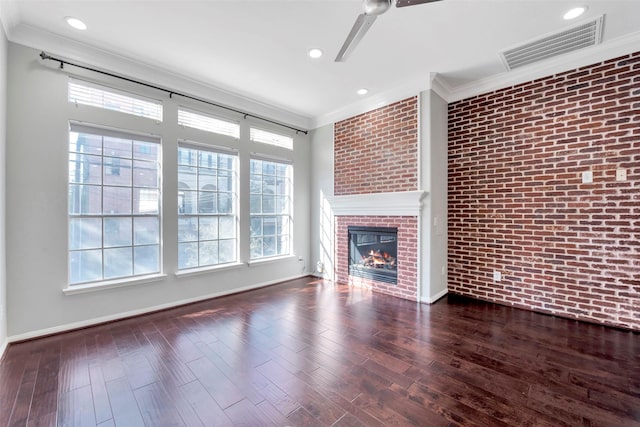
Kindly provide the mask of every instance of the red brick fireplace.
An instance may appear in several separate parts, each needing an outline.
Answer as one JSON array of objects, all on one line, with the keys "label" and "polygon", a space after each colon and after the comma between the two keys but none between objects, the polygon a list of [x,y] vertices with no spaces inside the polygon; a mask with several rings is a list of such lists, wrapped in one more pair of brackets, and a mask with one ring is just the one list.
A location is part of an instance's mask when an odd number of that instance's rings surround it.
[{"label": "red brick fireplace", "polygon": [[[418,279],[419,237],[419,217],[423,193],[418,191],[418,97],[410,98],[336,123],[334,130],[334,198],[332,206],[335,216],[335,267],[334,276],[336,281],[415,301],[419,299]],[[349,226],[387,227],[398,228],[397,264],[397,284],[349,275]]]},{"label": "red brick fireplace", "polygon": [[[417,216],[337,216],[335,225],[336,257],[336,269],[335,276],[337,281],[360,287],[370,288],[375,291],[415,301],[418,299],[417,286],[418,223]],[[397,284],[391,284],[365,278],[349,276],[348,255],[349,247],[347,227],[353,225],[375,227],[393,227],[398,229],[397,276]]]}]

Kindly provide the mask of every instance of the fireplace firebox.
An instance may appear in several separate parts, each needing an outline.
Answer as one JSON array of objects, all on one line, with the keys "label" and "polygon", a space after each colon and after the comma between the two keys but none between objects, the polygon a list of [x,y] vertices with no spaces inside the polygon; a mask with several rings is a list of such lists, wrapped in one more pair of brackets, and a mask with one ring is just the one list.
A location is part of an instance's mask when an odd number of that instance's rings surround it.
[{"label": "fireplace firebox", "polygon": [[356,277],[366,278],[391,284],[397,284],[397,271],[398,267],[397,256],[397,228],[383,227],[374,227],[348,226],[349,242],[349,275]]}]

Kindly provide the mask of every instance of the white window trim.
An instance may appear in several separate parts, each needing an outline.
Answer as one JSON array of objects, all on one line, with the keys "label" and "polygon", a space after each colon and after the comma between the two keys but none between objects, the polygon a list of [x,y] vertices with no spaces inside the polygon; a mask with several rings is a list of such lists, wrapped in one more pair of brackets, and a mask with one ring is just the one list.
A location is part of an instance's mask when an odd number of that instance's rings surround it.
[{"label": "white window trim", "polygon": [[71,295],[119,288],[161,281],[167,278],[167,275],[162,273],[148,275],[131,277],[129,278],[87,283],[76,285],[68,285],[62,289],[62,292],[67,295]]}]

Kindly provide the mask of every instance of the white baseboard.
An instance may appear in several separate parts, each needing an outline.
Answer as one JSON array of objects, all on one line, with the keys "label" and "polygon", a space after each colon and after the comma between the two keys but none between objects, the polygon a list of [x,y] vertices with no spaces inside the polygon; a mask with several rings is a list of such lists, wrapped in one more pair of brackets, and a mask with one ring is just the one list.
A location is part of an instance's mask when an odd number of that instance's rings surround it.
[{"label": "white baseboard", "polygon": [[0,360],[1,362],[3,358],[9,342],[8,339],[4,339],[2,343],[0,343]]},{"label": "white baseboard", "polygon": [[0,346],[0,355],[3,354],[4,350],[9,343],[27,340],[49,335],[61,333],[76,329],[88,327],[104,323],[123,319],[148,313],[176,307],[183,305],[242,292],[253,290],[283,282],[297,279],[308,276],[308,273],[294,276],[233,289],[181,300],[173,301],[168,303],[136,310],[129,311],[67,324],[53,327],[10,336],[5,341],[4,346]]},{"label": "white baseboard", "polygon": [[425,302],[429,304],[432,304],[439,300],[439,299],[443,297],[448,293],[448,289],[447,288],[443,290],[434,295],[427,299],[423,299],[422,302]]}]

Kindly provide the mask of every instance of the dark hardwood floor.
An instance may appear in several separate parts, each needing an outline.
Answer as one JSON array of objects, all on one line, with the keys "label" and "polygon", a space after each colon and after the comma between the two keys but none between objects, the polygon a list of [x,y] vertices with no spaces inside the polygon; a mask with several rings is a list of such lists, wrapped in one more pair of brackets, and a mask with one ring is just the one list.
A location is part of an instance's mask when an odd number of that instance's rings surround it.
[{"label": "dark hardwood floor", "polygon": [[10,346],[0,366],[0,426],[171,426],[176,425],[197,426],[380,426],[403,425],[436,426],[640,426],[640,334],[563,319],[452,296],[429,306],[306,278],[263,289]]}]

